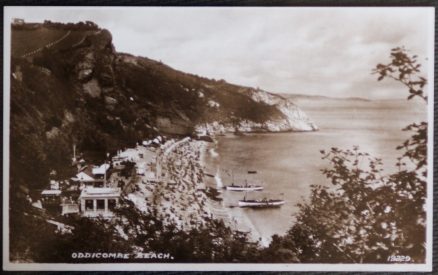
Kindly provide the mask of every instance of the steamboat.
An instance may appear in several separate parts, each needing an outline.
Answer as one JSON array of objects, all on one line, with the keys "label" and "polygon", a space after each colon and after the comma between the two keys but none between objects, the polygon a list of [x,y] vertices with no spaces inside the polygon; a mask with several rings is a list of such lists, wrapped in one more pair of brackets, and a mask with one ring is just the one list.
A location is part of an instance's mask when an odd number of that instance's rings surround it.
[{"label": "steamboat", "polygon": [[261,199],[246,199],[246,197],[242,198],[244,199],[238,201],[238,206],[240,207],[259,208],[270,208],[281,207],[285,202],[284,200],[278,199],[269,199],[265,198]]},{"label": "steamboat", "polygon": [[230,185],[225,186],[225,189],[229,191],[236,191],[240,192],[247,191],[259,191],[263,190],[263,186],[257,185],[253,185],[245,183],[244,185],[237,185],[233,183]]}]

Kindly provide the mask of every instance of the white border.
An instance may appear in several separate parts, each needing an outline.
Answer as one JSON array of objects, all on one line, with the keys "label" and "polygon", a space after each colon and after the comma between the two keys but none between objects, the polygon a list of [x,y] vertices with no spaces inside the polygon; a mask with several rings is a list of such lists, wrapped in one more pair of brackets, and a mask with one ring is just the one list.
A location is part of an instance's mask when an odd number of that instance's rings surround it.
[{"label": "white border", "polygon": [[[428,160],[427,199],[426,260],[426,264],[259,264],[255,263],[247,264],[213,264],[145,263],[89,264],[46,264],[24,263],[9,263],[9,183],[9,162],[9,136],[10,114],[10,41],[11,30],[10,23],[12,18],[11,13],[14,8],[30,8],[28,7],[4,7],[4,37],[3,41],[4,49],[3,78],[4,82],[3,89],[3,196],[3,269],[11,271],[123,271],[129,270],[134,271],[235,271],[369,271],[378,271],[382,272],[397,271],[432,272],[432,256],[433,248],[432,244],[433,234],[433,144],[434,82],[434,43],[435,7],[408,8],[413,9],[427,9],[429,21],[428,40],[428,98]],[[84,9],[96,7],[55,7],[61,9]],[[126,7],[97,7],[100,9],[130,9]],[[296,9],[334,9],[332,8],[306,7]],[[238,7],[207,7],[218,9],[235,9]],[[180,9],[176,7],[160,7],[168,9]],[[259,9],[262,7],[243,8],[238,9]],[[384,7],[366,8],[367,9],[385,9]],[[207,8],[205,7],[194,7],[200,9]],[[53,7],[37,7],[41,8],[55,8]],[[350,8],[341,9],[357,9],[356,7]],[[403,7],[385,8],[392,9]],[[137,9],[140,7],[132,7]]]},{"label": "white border", "polygon": [[427,78],[429,82],[427,87],[428,87],[427,93],[428,97],[428,130],[427,159],[428,163],[427,193],[427,197],[426,206],[427,210],[426,215],[427,224],[426,239],[426,264],[431,269],[428,271],[432,271],[433,259],[433,196],[434,152],[434,63],[435,53],[434,49],[435,45],[435,9],[430,7],[428,17],[428,51],[429,57],[428,68],[428,74]]},{"label": "white border", "polygon": [[9,235],[8,237],[9,229],[9,134],[10,126],[9,128],[10,120],[10,61],[11,33],[10,22],[9,16],[5,13],[8,13],[8,10],[5,6],[4,10],[3,47],[4,47],[3,54],[3,227],[3,269],[8,269],[9,265],[12,269],[11,263],[9,261]]}]

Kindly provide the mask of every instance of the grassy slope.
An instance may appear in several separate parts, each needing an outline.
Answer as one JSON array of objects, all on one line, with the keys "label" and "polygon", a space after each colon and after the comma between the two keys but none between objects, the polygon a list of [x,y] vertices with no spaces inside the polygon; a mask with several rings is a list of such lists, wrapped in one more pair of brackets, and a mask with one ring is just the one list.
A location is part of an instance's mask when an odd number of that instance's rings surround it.
[{"label": "grassy slope", "polygon": [[[99,34],[94,30],[82,30],[72,29],[72,34],[60,43],[33,56],[31,61],[13,57],[12,64],[13,71],[19,67],[23,76],[21,81],[11,77],[11,154],[12,180],[27,186],[41,186],[47,183],[47,176],[51,169],[57,170],[60,177],[68,177],[70,172],[69,165],[73,143],[77,144],[79,150],[100,161],[107,152],[112,152],[158,134],[161,130],[169,134],[190,134],[196,124],[215,121],[233,123],[244,119],[260,122],[283,116],[276,108],[250,99],[242,91],[248,88],[208,79],[175,70],[159,62],[144,58],[115,53],[112,47],[110,34],[104,32]],[[67,32],[69,28],[60,30],[42,27],[34,30],[13,30],[12,43],[17,55],[58,39]],[[99,97],[92,97],[84,92],[83,84],[91,80],[78,80],[76,73],[77,66],[84,61],[84,56],[93,54],[95,59],[93,72],[91,79],[96,81],[101,91]],[[158,118],[168,119],[171,123],[166,127],[158,125]],[[35,170],[34,176],[29,178],[19,172],[30,169]],[[109,97],[116,100],[117,104],[110,109],[106,101]],[[71,47],[81,40],[87,35],[85,43],[78,47]],[[219,103],[219,107],[210,106],[211,102]],[[49,69],[50,73],[45,73],[41,68]]]},{"label": "grassy slope", "polygon": [[[257,122],[261,122],[273,117],[281,117],[281,114],[274,108],[265,104],[252,101],[249,97],[239,92],[240,89],[249,89],[220,81],[216,81],[188,74],[178,71],[158,62],[145,58],[138,58],[137,65],[129,64],[125,62],[119,63],[117,74],[119,78],[119,82],[124,83],[124,88],[131,90],[138,97],[159,105],[165,105],[170,104],[172,108],[184,113],[194,122],[216,121],[229,121],[243,119],[249,119]],[[209,100],[220,104],[220,108],[215,108],[208,105]],[[199,95],[202,93],[203,97]]]},{"label": "grassy slope", "polygon": [[11,47],[12,57],[19,57],[24,54],[44,46],[49,43],[58,39],[65,35],[67,31],[65,30],[59,30],[43,27],[36,30],[28,30],[12,31],[12,37],[11,41],[12,43]]},{"label": "grassy slope", "polygon": [[[53,29],[42,27],[34,30],[13,30],[12,39],[13,52],[11,74],[10,184],[11,232],[12,253],[27,260],[34,257],[22,253],[36,242],[28,237],[44,238],[52,233],[43,231],[44,225],[37,222],[42,218],[37,214],[30,216],[23,213],[33,211],[25,197],[28,189],[31,193],[47,186],[50,170],[56,170],[58,179],[65,179],[74,175],[74,168],[70,166],[73,144],[77,145],[78,151],[85,153],[87,161],[97,163],[102,161],[106,153],[130,146],[141,140],[163,133],[156,121],[159,117],[171,120],[170,129],[179,127],[179,133],[190,134],[193,126],[198,123],[215,121],[234,122],[244,119],[260,122],[283,115],[275,108],[252,100],[241,91],[249,88],[229,84],[223,81],[215,81],[177,71],[161,63],[145,58],[131,57],[114,52],[109,32],[97,33],[93,30],[79,30],[74,28],[71,35],[55,46],[37,53],[30,58],[19,58],[22,54],[57,40],[65,34],[69,28]],[[93,61],[88,61],[93,67],[93,73],[85,79],[78,78],[78,68],[84,64],[87,56],[93,56]],[[83,87],[91,82],[97,83],[98,96],[91,96]],[[220,104],[219,108],[208,106],[211,100]],[[88,37],[80,46],[71,47],[82,39]],[[116,104],[110,106],[107,99],[116,100]],[[30,224],[38,225],[34,229]]]}]

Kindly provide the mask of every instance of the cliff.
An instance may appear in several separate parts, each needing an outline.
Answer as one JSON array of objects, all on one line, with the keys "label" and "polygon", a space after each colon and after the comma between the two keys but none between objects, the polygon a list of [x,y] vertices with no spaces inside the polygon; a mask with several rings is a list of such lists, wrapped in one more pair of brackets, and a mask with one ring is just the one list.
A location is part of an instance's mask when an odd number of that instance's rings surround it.
[{"label": "cliff", "polygon": [[244,132],[309,131],[318,129],[301,110],[288,99],[262,90],[230,84],[222,80],[209,79],[175,70],[160,62],[115,51],[110,32],[90,22],[77,24],[63,24],[47,22],[43,24],[30,24],[12,27],[11,106],[11,185],[16,186],[38,187],[46,183],[50,169],[55,170],[60,178],[70,174],[68,168],[71,160],[73,143],[90,158],[102,159],[106,152],[112,152],[158,134],[175,135],[190,135],[197,131],[214,133],[240,131]]}]

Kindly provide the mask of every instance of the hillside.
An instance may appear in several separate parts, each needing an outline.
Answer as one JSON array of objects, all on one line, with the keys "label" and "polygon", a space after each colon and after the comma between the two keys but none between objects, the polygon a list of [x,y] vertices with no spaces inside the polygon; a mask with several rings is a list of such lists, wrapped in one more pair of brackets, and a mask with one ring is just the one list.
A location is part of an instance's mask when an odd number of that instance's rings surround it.
[{"label": "hillside", "polygon": [[[223,80],[213,80],[177,71],[162,63],[146,58],[116,52],[112,43],[111,33],[107,30],[98,28],[94,23],[65,24],[46,22],[42,24],[28,24],[12,27],[11,109],[11,188],[22,186],[33,189],[46,184],[50,170],[55,170],[60,177],[70,176],[69,166],[72,154],[72,145],[76,144],[79,151],[101,160],[107,152],[113,152],[159,134],[170,135],[192,135],[196,132],[213,134],[223,132],[311,131],[318,129],[310,120],[292,101],[265,91],[230,84]],[[35,171],[25,174],[21,171]]]}]

